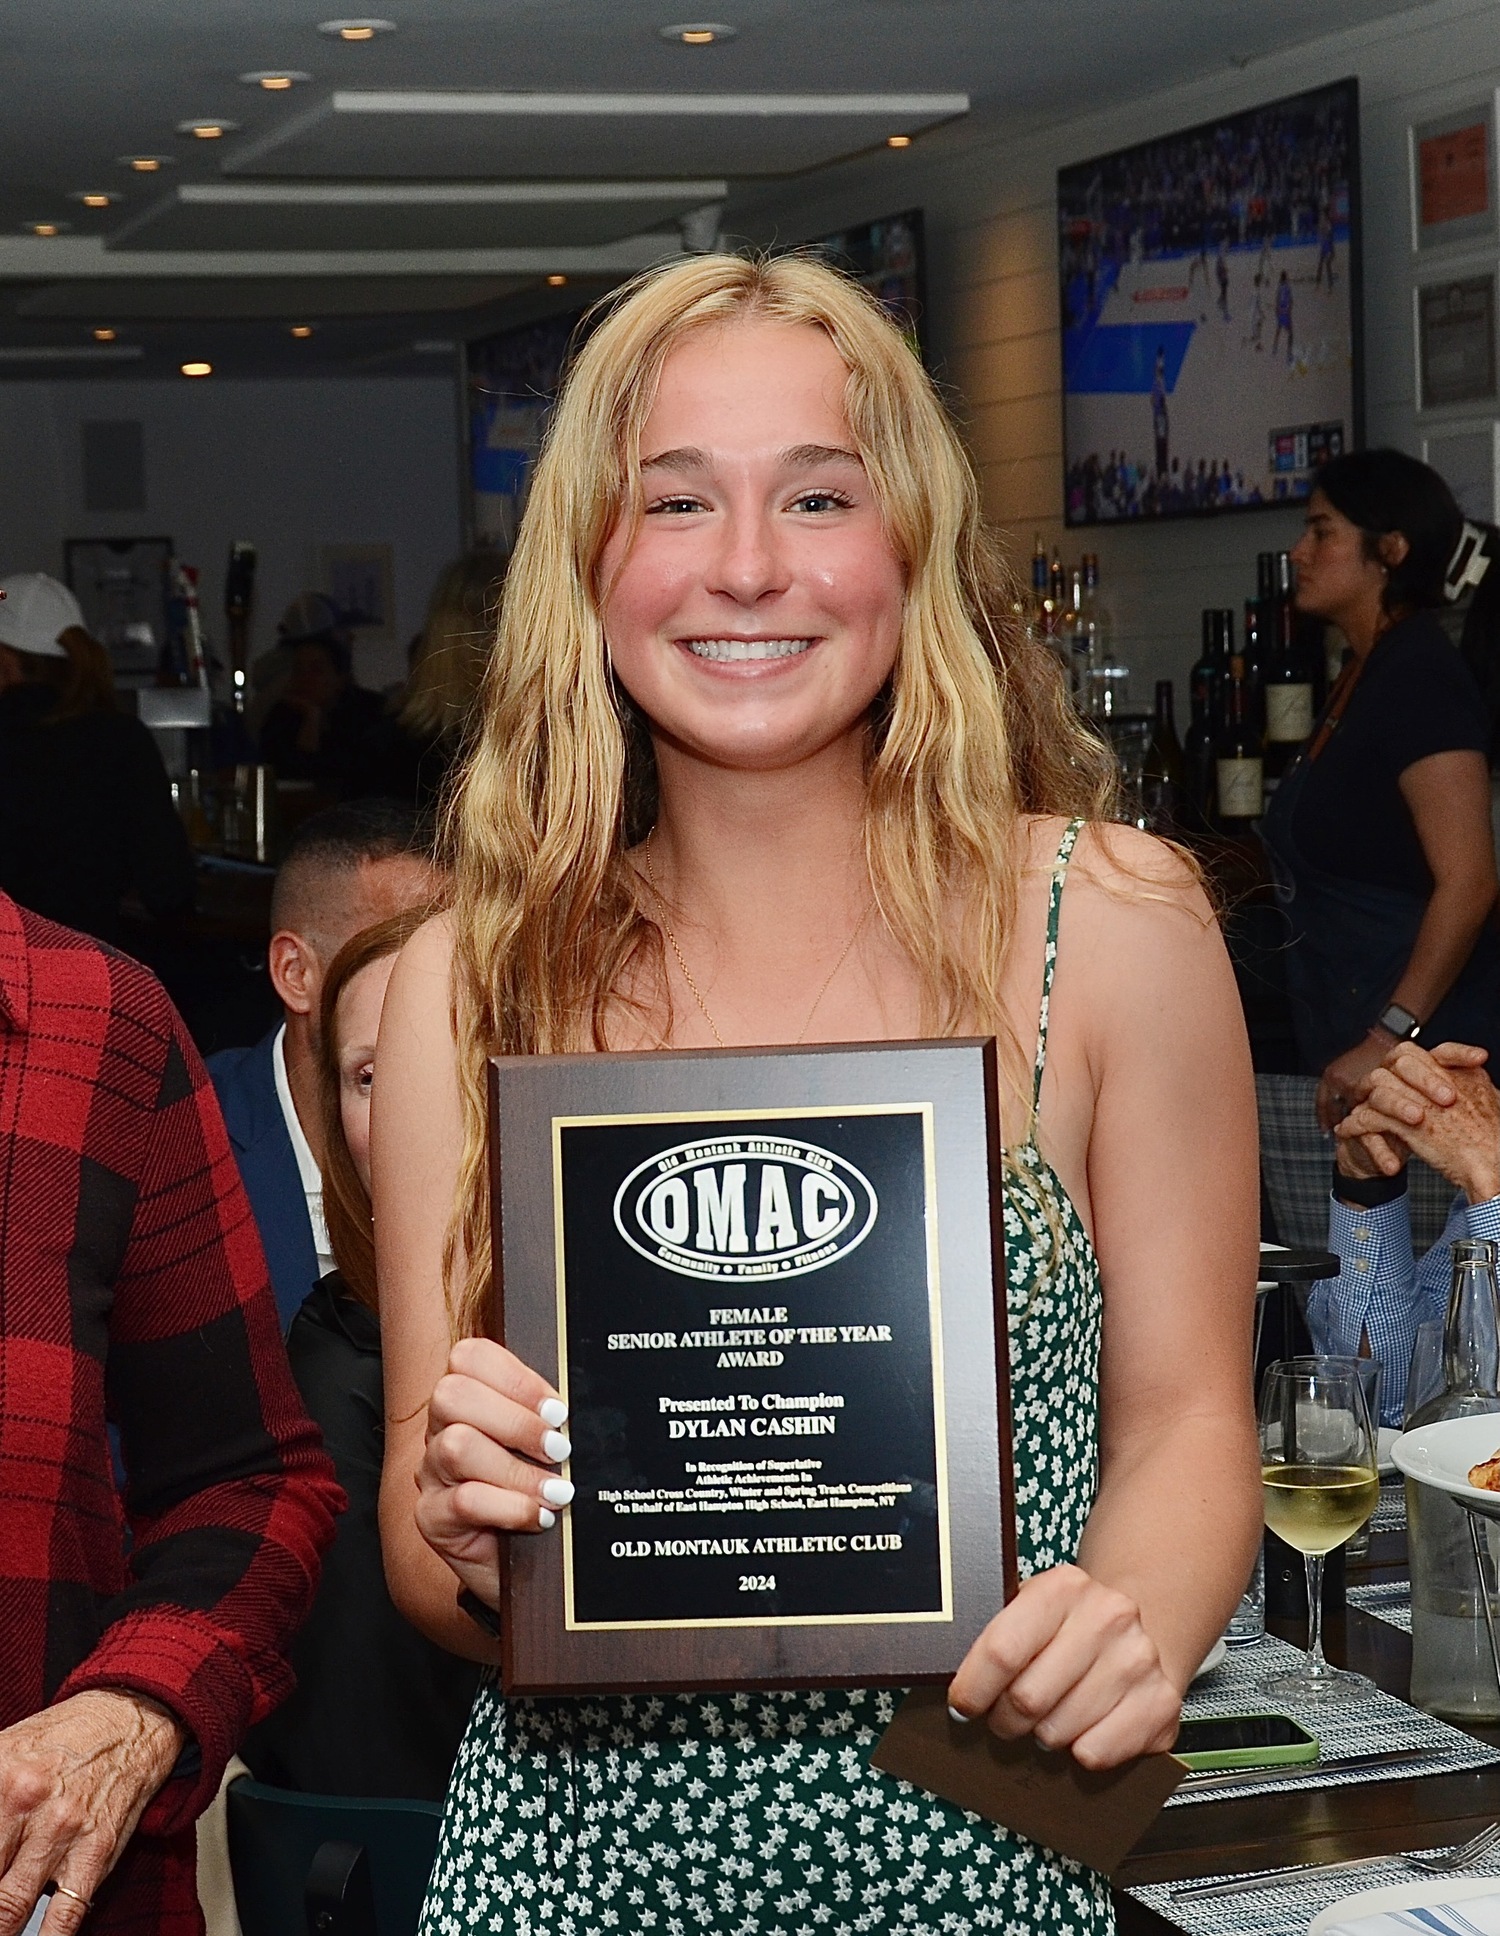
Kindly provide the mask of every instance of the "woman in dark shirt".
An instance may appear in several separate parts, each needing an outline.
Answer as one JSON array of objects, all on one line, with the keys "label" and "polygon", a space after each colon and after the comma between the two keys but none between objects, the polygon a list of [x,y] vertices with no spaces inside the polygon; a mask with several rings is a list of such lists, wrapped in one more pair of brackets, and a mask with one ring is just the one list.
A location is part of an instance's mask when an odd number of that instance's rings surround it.
[{"label": "woman in dark shirt", "polygon": [[430,911],[421,907],[397,915],[356,936],[334,957],[323,988],[321,1074],[325,1144],[324,1203],[337,1270],[323,1278],[302,1306],[287,1336],[288,1356],[305,1405],[319,1426],[349,1502],[326,1558],[313,1612],[290,1650],[297,1686],[290,1699],[252,1732],[241,1752],[258,1780],[315,1793],[441,1801],[474,1697],[479,1669],[431,1644],[396,1611],[386,1587],[377,1522],[378,1489],[384,1446],[383,1379],[368,1188],[370,1095],[381,1006],[396,954]]},{"label": "woman in dark shirt", "polygon": [[1358,1085],[1399,1040],[1420,1031],[1424,1043],[1457,1040],[1484,1045],[1500,1061],[1500,947],[1491,920],[1497,885],[1487,757],[1491,723],[1477,683],[1437,619],[1449,564],[1465,528],[1462,514],[1438,473],[1397,451],[1380,449],[1337,458],[1314,479],[1304,535],[1295,550],[1298,609],[1338,626],[1351,651],[1307,750],[1277,789],[1263,829],[1293,933],[1286,972],[1304,1068],[1320,1077],[1317,1107],[1326,1127],[1343,1115]]},{"label": "woman in dark shirt", "polygon": [[0,887],[32,911],[116,945],[122,938],[121,900],[133,890],[154,917],[190,909],[194,893],[193,858],[155,742],[140,720],[116,710],[102,650],[82,628],[82,612],[68,588],[41,573],[24,573],[0,580],[7,594],[0,606]]}]

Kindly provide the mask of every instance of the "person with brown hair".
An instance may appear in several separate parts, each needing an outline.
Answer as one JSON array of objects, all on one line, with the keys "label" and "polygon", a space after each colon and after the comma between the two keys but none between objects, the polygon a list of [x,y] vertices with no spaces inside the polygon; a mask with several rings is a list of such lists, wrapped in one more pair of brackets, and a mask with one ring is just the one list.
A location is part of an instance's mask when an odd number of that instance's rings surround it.
[{"label": "person with brown hair", "polygon": [[[1174,1741],[1183,1692],[1242,1592],[1262,1525],[1249,1350],[1257,1233],[1255,1114],[1248,1048],[1226,950],[1194,871],[1177,852],[1110,820],[1111,763],[1071,708],[1060,667],[1012,621],[1013,580],[981,521],[977,479],[928,377],[892,322],[858,286],[815,260],[707,254],[641,277],[613,300],[571,365],[534,475],[471,746],[450,817],[453,895],[401,952],[382,1018],[371,1156],[389,1411],[382,1523],[392,1594],[431,1638],[486,1664],[498,1660],[498,1561],[503,1542],[553,1537],[572,1497],[565,1404],[543,1378],[487,1335],[491,1288],[485,1076],[488,1056],[989,1035],[999,1040],[1004,1158],[992,1180],[1005,1228],[1020,1587],[959,1664],[946,1696],[957,1716],[1105,1769]],[[1113,1928],[1107,1879],[869,1768],[866,1751],[895,1704],[889,1689],[511,1699],[487,1678],[459,1757],[424,1916],[428,1931],[602,1926],[898,1930],[917,1886],[927,1928],[1031,1928],[1098,1936]]]},{"label": "person with brown hair", "polygon": [[394,705],[393,736],[386,790],[423,808],[434,806],[458,757],[494,639],[499,601],[508,563],[505,553],[489,548],[476,548],[451,561],[438,576],[430,598],[422,631],[416,639],[409,678]]},{"label": "person with brown hair", "polygon": [[67,587],[42,573],[19,573],[0,580],[6,596],[0,603],[0,887],[31,911],[109,942],[122,940],[121,901],[132,889],[158,918],[187,911],[195,898],[191,844],[173,805],[168,778],[153,738],[139,720],[115,709],[106,657],[85,630],[81,608]]},{"label": "person with brown hair", "polygon": [[306,1792],[441,1800],[479,1679],[477,1667],[430,1643],[397,1612],[385,1583],[378,1522],[378,1497],[385,1431],[381,1346],[369,1190],[369,1117],[380,1014],[396,953],[428,916],[423,906],[407,908],[352,937],[331,960],[322,988],[318,1059],[323,1158],[323,1205],[335,1264],[301,1306],[286,1339],[292,1373],[348,1498],[309,1618],[290,1648],[296,1688],[285,1704],[250,1733],[241,1753],[257,1779]]}]

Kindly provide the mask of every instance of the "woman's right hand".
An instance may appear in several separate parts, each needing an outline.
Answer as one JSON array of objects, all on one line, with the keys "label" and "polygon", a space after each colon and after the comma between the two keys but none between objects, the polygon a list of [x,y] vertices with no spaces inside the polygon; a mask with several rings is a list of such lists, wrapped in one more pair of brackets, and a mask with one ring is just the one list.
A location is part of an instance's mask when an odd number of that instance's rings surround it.
[{"label": "woman's right hand", "polygon": [[423,1537],[471,1592],[491,1608],[497,1606],[499,1534],[549,1530],[573,1495],[573,1485],[548,1468],[570,1457],[571,1443],[558,1428],[566,1422],[567,1407],[550,1385],[509,1351],[489,1339],[471,1338],[455,1344],[429,1404],[425,1449],[417,1471],[417,1525]]}]

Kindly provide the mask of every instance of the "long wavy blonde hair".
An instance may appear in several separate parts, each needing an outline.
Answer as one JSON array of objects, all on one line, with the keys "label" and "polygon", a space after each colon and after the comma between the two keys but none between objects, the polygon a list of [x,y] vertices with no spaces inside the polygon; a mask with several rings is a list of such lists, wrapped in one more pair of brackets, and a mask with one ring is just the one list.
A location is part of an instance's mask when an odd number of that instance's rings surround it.
[{"label": "long wavy blonde hair", "polygon": [[865,848],[877,908],[919,973],[928,1033],[984,1032],[1012,1041],[1000,995],[1022,861],[1016,826],[1024,813],[1102,816],[1110,808],[1113,762],[1073,713],[1057,661],[1014,622],[1014,581],[981,517],[975,472],[930,380],[895,326],[861,287],[814,259],[711,254],[645,274],[606,302],[568,372],[537,466],[506,587],[497,643],[480,694],[478,727],[448,818],[455,944],[454,1007],[466,1134],[448,1256],[452,1327],[458,1336],[485,1328],[491,1283],[485,1068],[488,1055],[605,1049],[607,1013],[628,984],[666,992],[662,934],[626,852],[655,822],[655,769],[646,728],[614,681],[602,621],[601,551],[621,521],[641,518],[640,441],[666,359],[690,332],[752,320],[824,329],[848,368],[844,412],[906,576],[904,611],[895,670],[870,719]]}]

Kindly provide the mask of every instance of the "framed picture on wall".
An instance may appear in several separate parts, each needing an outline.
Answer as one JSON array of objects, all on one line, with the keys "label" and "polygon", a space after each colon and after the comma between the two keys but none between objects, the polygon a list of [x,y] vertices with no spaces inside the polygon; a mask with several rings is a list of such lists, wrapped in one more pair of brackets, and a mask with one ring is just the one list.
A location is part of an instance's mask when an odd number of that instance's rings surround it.
[{"label": "framed picture on wall", "polygon": [[339,608],[358,641],[373,644],[389,644],[395,640],[394,547],[388,543],[324,545],[320,553],[323,588]]},{"label": "framed picture on wall", "polygon": [[1500,420],[1490,419],[1446,425],[1422,439],[1422,458],[1445,478],[1465,516],[1478,523],[1493,524],[1500,504]]},{"label": "framed picture on wall", "polygon": [[1492,273],[1418,286],[1414,292],[1417,353],[1418,406],[1425,410],[1491,400],[1496,394],[1495,309],[1495,281]]},{"label": "framed picture on wall", "polygon": [[1494,98],[1436,120],[1412,125],[1409,136],[1413,250],[1420,253],[1441,246],[1492,238],[1496,231],[1495,205]]}]

